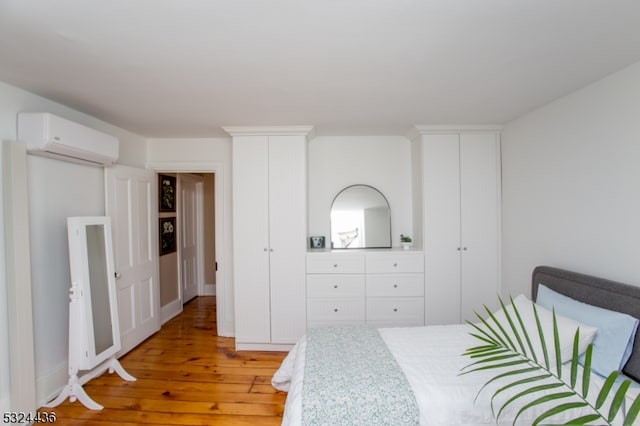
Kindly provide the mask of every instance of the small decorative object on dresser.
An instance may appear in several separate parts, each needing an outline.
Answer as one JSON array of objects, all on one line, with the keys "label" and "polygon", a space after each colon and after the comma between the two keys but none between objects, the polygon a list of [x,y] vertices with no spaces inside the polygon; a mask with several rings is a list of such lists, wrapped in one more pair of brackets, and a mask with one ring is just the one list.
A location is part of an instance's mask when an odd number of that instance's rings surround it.
[{"label": "small decorative object on dresser", "polygon": [[400,240],[402,248],[406,250],[410,249],[412,246],[412,241],[411,237],[403,234],[400,235]]},{"label": "small decorative object on dresser", "polygon": [[323,236],[311,236],[310,239],[310,248],[313,249],[324,249],[325,247],[325,237]]}]

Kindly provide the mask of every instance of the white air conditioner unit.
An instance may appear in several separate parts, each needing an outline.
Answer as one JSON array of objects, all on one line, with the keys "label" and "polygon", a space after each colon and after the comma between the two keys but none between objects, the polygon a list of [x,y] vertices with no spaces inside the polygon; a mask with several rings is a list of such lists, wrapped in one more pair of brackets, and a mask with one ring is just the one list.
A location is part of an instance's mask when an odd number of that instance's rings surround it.
[{"label": "white air conditioner unit", "polygon": [[18,113],[18,140],[26,142],[28,153],[46,156],[69,161],[97,166],[108,166],[113,164],[117,161],[119,152],[119,140],[112,136],[48,113]]}]

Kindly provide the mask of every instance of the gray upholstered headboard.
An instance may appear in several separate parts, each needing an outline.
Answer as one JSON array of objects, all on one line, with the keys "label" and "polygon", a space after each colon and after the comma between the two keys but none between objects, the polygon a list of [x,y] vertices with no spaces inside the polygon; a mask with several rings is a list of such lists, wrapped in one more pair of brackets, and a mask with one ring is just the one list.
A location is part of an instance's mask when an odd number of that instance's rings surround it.
[{"label": "gray upholstered headboard", "polygon": [[[633,286],[591,276],[547,266],[539,266],[534,269],[532,279],[532,299],[536,300],[538,284],[543,284],[550,289],[579,301],[611,310],[622,312],[640,319],[640,287]],[[635,340],[633,353],[623,370],[626,375],[640,382],[640,327]]]}]

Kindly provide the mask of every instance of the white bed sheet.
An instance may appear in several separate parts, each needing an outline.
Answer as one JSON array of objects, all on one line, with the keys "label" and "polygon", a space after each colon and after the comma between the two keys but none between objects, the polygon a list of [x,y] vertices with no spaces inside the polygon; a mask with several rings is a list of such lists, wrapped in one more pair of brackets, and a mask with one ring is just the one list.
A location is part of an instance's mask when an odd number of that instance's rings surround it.
[{"label": "white bed sheet", "polygon": [[[440,425],[444,426],[459,425],[496,425],[495,419],[489,405],[489,401],[497,385],[485,389],[474,404],[474,400],[478,391],[496,372],[476,372],[460,376],[460,369],[469,363],[469,358],[461,355],[467,348],[478,344],[477,340],[468,334],[472,329],[467,325],[448,325],[404,328],[386,328],[380,329],[381,336],[388,346],[407,378],[416,398],[420,414],[420,424],[424,426]],[[304,364],[306,344],[303,337],[287,356],[273,377],[272,384],[277,389],[288,392],[283,419],[283,425],[293,426],[302,425],[302,389],[304,377]],[[525,412],[518,420],[518,424],[527,425],[546,409],[544,405]],[[511,425],[517,412],[514,405],[503,413],[498,424]],[[595,398],[602,380],[594,374],[591,380],[595,386],[589,397]],[[553,418],[555,422],[570,418],[566,415]],[[573,411],[572,418],[577,414]]]}]

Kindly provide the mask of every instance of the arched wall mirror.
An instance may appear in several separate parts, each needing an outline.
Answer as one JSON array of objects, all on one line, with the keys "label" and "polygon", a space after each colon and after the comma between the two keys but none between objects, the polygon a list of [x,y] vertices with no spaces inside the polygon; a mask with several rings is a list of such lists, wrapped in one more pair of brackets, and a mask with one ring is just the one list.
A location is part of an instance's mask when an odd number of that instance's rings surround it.
[{"label": "arched wall mirror", "polygon": [[389,204],[383,194],[375,188],[368,185],[358,184],[344,188],[333,200],[330,216],[331,226],[331,244],[333,249],[376,248],[391,248],[391,217]]}]

